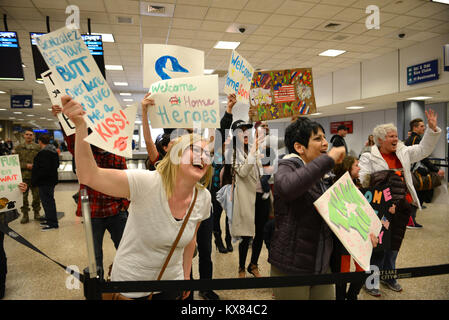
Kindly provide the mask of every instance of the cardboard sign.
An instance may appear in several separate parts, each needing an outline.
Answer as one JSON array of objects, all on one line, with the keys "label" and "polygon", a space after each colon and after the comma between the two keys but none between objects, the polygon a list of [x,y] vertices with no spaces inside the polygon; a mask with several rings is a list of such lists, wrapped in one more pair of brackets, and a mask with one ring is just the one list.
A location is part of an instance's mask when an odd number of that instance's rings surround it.
[{"label": "cardboard sign", "polygon": [[220,123],[218,85],[218,75],[211,75],[209,76],[201,76],[160,81],[152,84],[150,89],[151,95],[155,101],[155,106],[150,108],[148,112],[152,128],[193,128],[193,122],[200,122],[202,128],[218,128]]},{"label": "cardboard sign", "polygon": [[21,171],[20,167],[19,156],[17,155],[8,155],[6,156],[0,156],[0,212],[8,211],[22,207],[23,203],[23,196],[18,186],[22,181]]},{"label": "cardboard sign", "polygon": [[200,76],[204,74],[204,52],[202,51],[190,48],[173,45],[149,44],[144,44],[143,83],[143,88],[150,88],[153,83],[164,80],[186,77]]},{"label": "cardboard sign", "polygon": [[[63,92],[60,85],[56,84],[56,79],[57,78],[53,79],[51,71],[47,71],[43,73],[42,72],[41,76],[51,101],[52,105],[58,105],[62,107],[61,98]],[[66,135],[69,136],[75,133],[75,126],[71,120],[69,120],[62,112],[57,114],[58,119]]]},{"label": "cardboard sign", "polygon": [[346,172],[342,177],[317,200],[314,203],[315,207],[331,229],[351,255],[364,270],[370,270],[370,260],[373,249],[369,233],[373,233],[377,237],[382,227],[381,222],[371,206],[354,184],[348,172]]},{"label": "cardboard sign", "polygon": [[60,85],[64,93],[69,95],[81,104],[86,112],[85,120],[88,126],[92,129],[92,133],[87,137],[86,141],[109,152],[122,156],[132,157],[132,134],[129,134],[129,128],[134,126],[136,110],[129,108],[123,110],[105,80],[78,31],[65,27],[36,38],[36,43],[52,74],[52,78]]},{"label": "cardboard sign", "polygon": [[360,191],[364,196],[374,210],[382,224],[382,229],[378,236],[379,240],[378,244],[374,251],[389,250],[391,241],[390,236],[390,224],[393,216],[396,212],[396,207],[393,203],[390,186],[386,185],[384,186],[368,188],[361,188]]},{"label": "cardboard sign", "polygon": [[238,102],[246,104],[249,104],[250,91],[251,83],[253,77],[254,69],[247,61],[244,57],[240,55],[234,50],[232,52],[227,75],[225,80],[224,93],[229,94],[235,94]]},{"label": "cardboard sign", "polygon": [[311,114],[316,112],[316,106],[313,87],[312,69],[308,68],[299,69],[268,71],[261,71],[255,72],[252,80],[250,92],[250,111],[252,121],[260,121],[291,117],[293,116]]}]

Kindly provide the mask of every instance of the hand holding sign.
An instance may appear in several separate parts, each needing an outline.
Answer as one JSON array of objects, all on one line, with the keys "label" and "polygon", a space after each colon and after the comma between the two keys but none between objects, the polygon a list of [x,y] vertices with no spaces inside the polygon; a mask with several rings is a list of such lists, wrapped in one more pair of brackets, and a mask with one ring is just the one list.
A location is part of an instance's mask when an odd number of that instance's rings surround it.
[{"label": "hand holding sign", "polygon": [[63,112],[77,127],[86,123],[84,119],[84,116],[86,113],[80,103],[79,103],[74,100],[69,96],[66,95],[61,98],[61,101],[63,105]]}]

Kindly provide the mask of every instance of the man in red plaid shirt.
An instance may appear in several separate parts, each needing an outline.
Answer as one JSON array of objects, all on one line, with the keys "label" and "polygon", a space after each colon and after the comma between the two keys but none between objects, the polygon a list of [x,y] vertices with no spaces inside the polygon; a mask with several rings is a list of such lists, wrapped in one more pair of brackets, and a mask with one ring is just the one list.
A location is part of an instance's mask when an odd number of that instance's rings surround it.
[{"label": "man in red plaid shirt", "polygon": [[[96,191],[84,185],[80,184],[80,190],[86,189],[90,204],[92,228],[95,256],[98,274],[102,277],[103,273],[103,253],[102,249],[104,233],[107,229],[109,233],[116,249],[118,248],[126,223],[128,215],[128,208],[130,203],[127,199],[111,197],[102,193]],[[94,157],[98,166],[102,168],[127,169],[125,158],[108,152],[94,146],[91,147]],[[62,131],[69,151],[74,157],[75,135],[66,136],[63,129]],[[81,192],[78,192],[77,210],[76,213],[77,216],[82,216],[81,207],[81,201],[80,196]],[[59,106],[53,104],[52,108],[52,112],[55,116],[63,109]]]}]

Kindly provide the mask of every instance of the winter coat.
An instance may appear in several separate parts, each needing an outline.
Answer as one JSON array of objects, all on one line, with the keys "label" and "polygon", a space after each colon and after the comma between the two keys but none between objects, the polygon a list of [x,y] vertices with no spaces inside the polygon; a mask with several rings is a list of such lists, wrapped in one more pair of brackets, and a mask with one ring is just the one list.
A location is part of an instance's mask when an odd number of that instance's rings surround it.
[{"label": "winter coat", "polygon": [[[421,142],[420,145],[406,146],[400,141],[398,141],[396,155],[400,161],[403,167],[405,181],[408,191],[412,195],[413,203],[419,208],[421,208],[419,200],[416,191],[414,187],[410,168],[412,163],[417,162],[424,158],[428,157],[434,149],[441,133],[441,129],[437,127],[437,132],[434,132],[431,128],[426,129],[425,133]],[[368,180],[371,173],[383,170],[390,170],[386,161],[385,161],[376,145],[373,145],[370,152],[362,154],[359,160],[359,164],[360,170],[359,175],[362,185],[367,185],[366,181]]]},{"label": "winter coat", "polygon": [[334,160],[325,154],[306,164],[297,156],[287,156],[279,162],[278,170],[275,175],[274,192],[275,228],[271,241],[268,262],[285,273],[296,274],[310,274],[327,272],[333,247],[332,232],[313,204],[332,184],[331,179],[323,179],[324,175],[334,167]]},{"label": "winter coat", "polygon": [[48,144],[38,153],[34,159],[33,164],[31,182],[33,186],[53,186],[58,183],[58,179],[59,157],[56,149],[54,145]]}]

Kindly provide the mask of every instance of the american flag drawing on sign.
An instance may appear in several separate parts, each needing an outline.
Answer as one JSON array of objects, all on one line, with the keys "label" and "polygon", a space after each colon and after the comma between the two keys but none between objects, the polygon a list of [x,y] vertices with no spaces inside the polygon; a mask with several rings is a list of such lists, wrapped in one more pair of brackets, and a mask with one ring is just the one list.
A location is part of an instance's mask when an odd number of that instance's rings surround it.
[{"label": "american flag drawing on sign", "polygon": [[279,88],[279,89],[274,91],[274,97],[275,103],[278,103],[291,102],[296,100],[295,91],[294,85],[284,85]]}]

